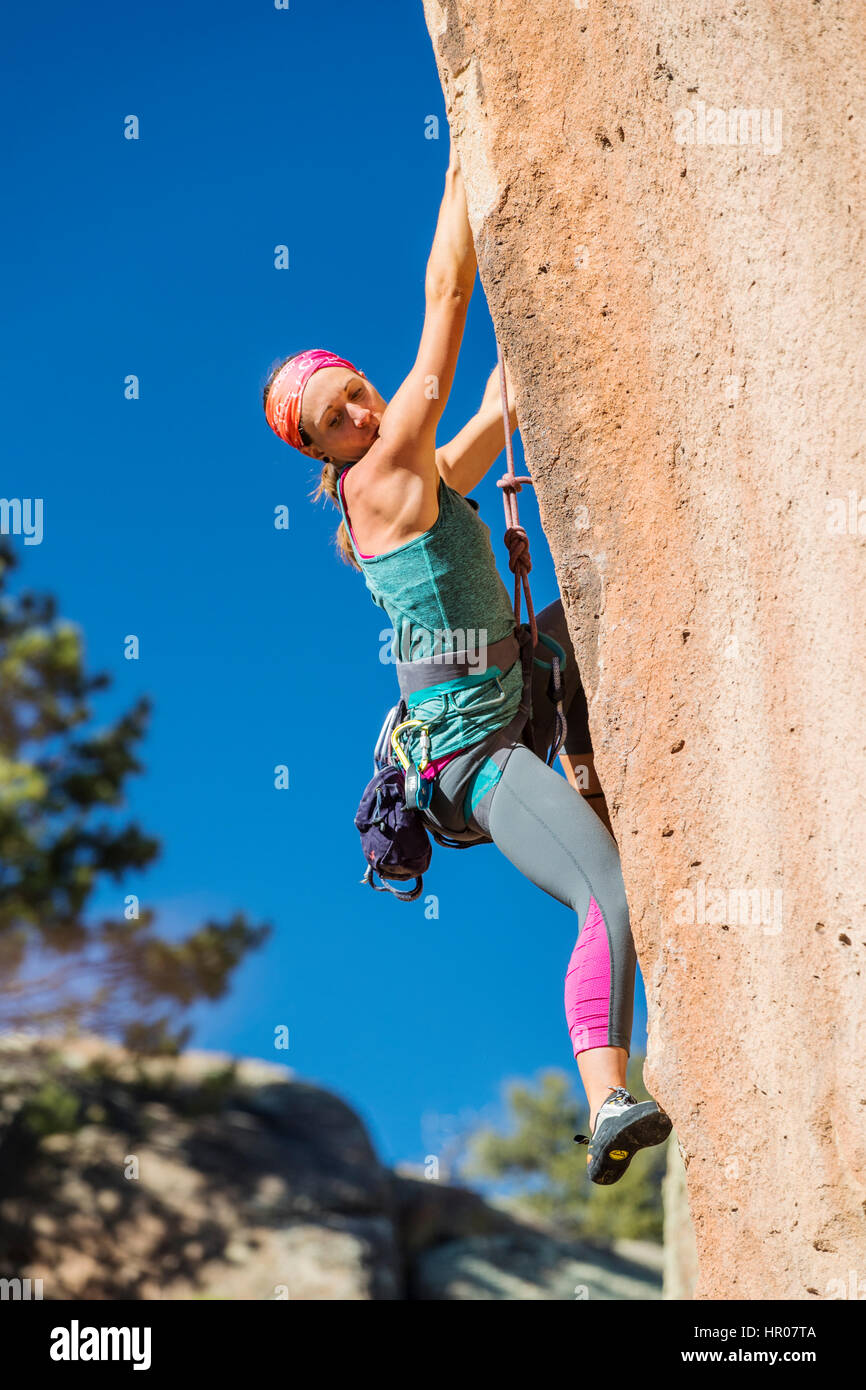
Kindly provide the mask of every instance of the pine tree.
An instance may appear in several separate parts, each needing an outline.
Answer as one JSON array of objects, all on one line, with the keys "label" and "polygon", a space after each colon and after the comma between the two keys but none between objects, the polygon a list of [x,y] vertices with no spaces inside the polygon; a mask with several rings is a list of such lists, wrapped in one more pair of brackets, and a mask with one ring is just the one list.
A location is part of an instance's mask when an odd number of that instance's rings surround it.
[{"label": "pine tree", "polygon": [[147,868],[160,854],[160,843],[133,823],[119,824],[111,808],[123,807],[125,778],[143,770],[134,750],[146,731],[152,704],[146,696],[108,728],[92,730],[89,696],[110,686],[110,676],[84,673],[81,629],[59,618],[52,596],[6,593],[8,574],[18,565],[15,553],[5,540],[0,543],[0,1025],[8,1029],[88,1028],[119,1039],[135,1051],[175,1053],[187,1042],[192,1029],[177,1026],[185,1009],[200,999],[218,999],[226,993],[231,974],[248,950],[258,947],[270,933],[271,925],[251,926],[240,912],[224,923],[208,920],[181,940],[166,941],[155,934],[153,910],[92,921],[85,914],[90,897],[106,875],[118,882]]}]

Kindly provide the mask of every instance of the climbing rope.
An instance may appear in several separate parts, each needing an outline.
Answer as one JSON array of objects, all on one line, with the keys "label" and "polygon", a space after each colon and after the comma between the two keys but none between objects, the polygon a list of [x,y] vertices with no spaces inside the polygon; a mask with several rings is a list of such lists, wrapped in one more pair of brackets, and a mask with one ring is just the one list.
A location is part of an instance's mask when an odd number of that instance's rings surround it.
[{"label": "climbing rope", "polygon": [[528,575],[532,567],[527,533],[519,521],[517,494],[524,484],[532,485],[532,479],[528,476],[515,477],[504,359],[497,338],[496,342],[505,435],[507,471],[497,482],[497,486],[502,490],[506,528],[504,540],[509,552],[509,567],[515,576],[514,607],[516,623],[520,625],[521,588],[525,596],[528,620],[534,649],[538,641],[537,628]]},{"label": "climbing rope", "polygon": [[[514,610],[516,623],[520,625],[521,588],[525,597],[533,650],[538,646],[538,634],[528,575],[532,567],[527,533],[519,521],[517,494],[524,484],[532,485],[531,476],[515,476],[507,393],[507,386],[504,361],[498,339],[496,343],[506,447],[507,471],[496,485],[502,489],[506,527],[504,539],[509,553],[509,566],[515,577]],[[567,731],[567,724],[562,705],[562,690],[559,657],[555,654],[551,657],[552,675],[552,698],[556,705],[553,741],[546,760],[551,766],[564,744]]]}]

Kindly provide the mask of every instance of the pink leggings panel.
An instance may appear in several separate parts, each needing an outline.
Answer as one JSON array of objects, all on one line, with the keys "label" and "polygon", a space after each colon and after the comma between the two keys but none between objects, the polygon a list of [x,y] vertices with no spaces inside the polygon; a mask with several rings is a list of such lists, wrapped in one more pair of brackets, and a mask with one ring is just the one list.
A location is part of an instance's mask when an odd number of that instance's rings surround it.
[{"label": "pink leggings panel", "polygon": [[565,1012],[574,1055],[592,1048],[609,1046],[609,1023],[612,977],[610,951],[607,931],[600,908],[594,897],[590,896],[588,912],[572,953],[565,981]]}]

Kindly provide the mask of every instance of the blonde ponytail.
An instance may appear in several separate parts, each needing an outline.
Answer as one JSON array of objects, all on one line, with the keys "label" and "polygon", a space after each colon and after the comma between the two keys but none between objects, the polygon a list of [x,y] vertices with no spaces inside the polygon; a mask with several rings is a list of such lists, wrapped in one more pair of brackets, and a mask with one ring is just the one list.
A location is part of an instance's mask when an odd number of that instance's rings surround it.
[{"label": "blonde ponytail", "polygon": [[[332,462],[324,463],[319,483],[312,494],[314,501],[324,494],[328,496],[339,509],[338,481],[342,469]],[[336,534],[336,545],[341,558],[357,570],[361,571],[361,567],[356,560],[350,537],[345,523],[342,519]]]}]

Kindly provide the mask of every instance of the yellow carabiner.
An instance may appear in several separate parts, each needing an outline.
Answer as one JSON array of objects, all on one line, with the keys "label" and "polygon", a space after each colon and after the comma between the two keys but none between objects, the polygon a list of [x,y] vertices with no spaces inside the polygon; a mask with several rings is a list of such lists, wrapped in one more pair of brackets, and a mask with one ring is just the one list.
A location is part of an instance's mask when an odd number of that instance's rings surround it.
[{"label": "yellow carabiner", "polygon": [[[407,756],[399,744],[398,737],[403,729],[415,726],[426,727],[421,719],[409,719],[397,725],[392,732],[391,737],[391,744],[399,760],[405,769],[409,768],[410,762]],[[422,771],[427,765],[428,759],[425,759],[420,766]]]}]

